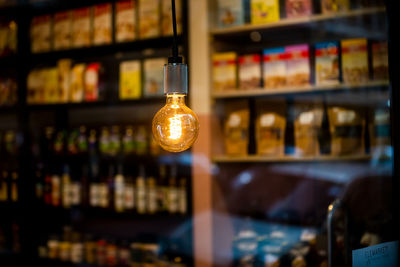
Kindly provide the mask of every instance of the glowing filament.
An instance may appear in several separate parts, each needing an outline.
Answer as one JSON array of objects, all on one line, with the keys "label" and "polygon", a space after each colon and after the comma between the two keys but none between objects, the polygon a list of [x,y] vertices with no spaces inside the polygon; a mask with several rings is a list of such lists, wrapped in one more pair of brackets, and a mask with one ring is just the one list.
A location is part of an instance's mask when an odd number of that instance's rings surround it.
[{"label": "glowing filament", "polygon": [[182,126],[181,117],[180,115],[176,115],[170,118],[169,119],[169,130],[170,128],[169,135],[169,139],[176,140],[181,138],[182,134]]}]

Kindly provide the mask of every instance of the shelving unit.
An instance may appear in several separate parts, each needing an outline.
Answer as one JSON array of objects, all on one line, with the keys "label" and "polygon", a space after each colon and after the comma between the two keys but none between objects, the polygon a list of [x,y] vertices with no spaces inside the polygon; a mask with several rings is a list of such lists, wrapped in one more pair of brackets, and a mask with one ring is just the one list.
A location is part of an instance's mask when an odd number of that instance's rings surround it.
[{"label": "shelving unit", "polygon": [[211,160],[215,163],[247,163],[251,162],[270,163],[277,163],[296,162],[300,163],[311,162],[329,162],[352,161],[369,161],[373,158],[369,155],[360,155],[338,156],[327,155],[315,156],[294,156],[272,157],[268,157],[260,155],[249,155],[245,156],[214,156]]}]

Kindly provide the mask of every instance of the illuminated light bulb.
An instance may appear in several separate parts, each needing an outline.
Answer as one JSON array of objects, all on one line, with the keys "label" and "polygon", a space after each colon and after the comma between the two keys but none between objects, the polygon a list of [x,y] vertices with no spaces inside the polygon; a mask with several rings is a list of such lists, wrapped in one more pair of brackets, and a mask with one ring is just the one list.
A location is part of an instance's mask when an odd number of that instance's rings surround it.
[{"label": "illuminated light bulb", "polygon": [[191,147],[197,138],[199,129],[199,123],[196,114],[189,108],[185,105],[185,98],[187,94],[187,65],[180,63],[170,63],[164,66],[164,91],[167,98],[166,105],[157,112],[153,119],[152,127],[153,135],[155,139],[163,149],[172,152],[181,152]]}]

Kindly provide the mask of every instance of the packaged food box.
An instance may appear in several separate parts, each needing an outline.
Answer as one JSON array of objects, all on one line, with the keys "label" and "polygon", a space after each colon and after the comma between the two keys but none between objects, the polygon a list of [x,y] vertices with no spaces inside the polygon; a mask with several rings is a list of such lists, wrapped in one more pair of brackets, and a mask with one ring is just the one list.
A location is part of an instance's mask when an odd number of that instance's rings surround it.
[{"label": "packaged food box", "polygon": [[335,85],[340,83],[340,72],[339,67],[340,69],[339,56],[339,44],[336,42],[325,42],[321,43],[315,45],[316,74],[316,85]]},{"label": "packaged food box", "polygon": [[225,150],[226,155],[233,156],[243,156],[248,154],[249,132],[249,111],[247,102],[243,101],[236,101],[227,106],[227,115],[225,119],[224,128]]},{"label": "packaged food box", "polygon": [[236,84],[237,78],[237,72],[236,61],[237,55],[233,52],[229,52],[225,53],[217,53],[212,56],[213,64],[213,89],[216,91],[233,90],[237,88]]},{"label": "packaged food box", "polygon": [[104,4],[94,5],[94,21],[93,26],[94,24],[93,44],[95,45],[99,45],[110,44],[112,41],[112,4],[108,3]]},{"label": "packaged food box", "polygon": [[320,154],[319,136],[321,129],[323,114],[323,110],[322,106],[317,103],[296,102],[295,105],[295,111],[294,109],[295,117],[294,129],[295,153],[298,156],[316,156]]},{"label": "packaged food box", "polygon": [[137,6],[136,4],[136,0],[127,0],[123,1],[116,1],[116,13],[115,17],[116,25],[115,24],[116,30],[116,41],[118,42],[133,41],[137,36],[137,18],[136,14],[137,14],[136,10]]},{"label": "packaged food box", "polygon": [[101,64],[97,62],[95,62],[87,65],[85,72],[85,81],[84,79],[85,87],[85,101],[91,102],[94,101],[98,101],[100,98],[100,92],[102,88],[101,73]]},{"label": "packaged food box", "polygon": [[33,18],[31,24],[30,33],[31,45],[31,49],[33,53],[46,52],[51,50],[51,37],[52,20],[50,15],[41,15],[43,16],[38,16]]},{"label": "packaged food box", "polygon": [[364,83],[368,81],[369,77],[368,58],[367,39],[349,39],[341,41],[342,51],[342,62],[343,82],[351,84]]},{"label": "packaged food box", "polygon": [[92,8],[88,7],[80,8],[72,11],[73,22],[72,23],[72,47],[78,48],[81,47],[87,47],[91,46],[92,42],[92,34],[93,30],[92,25]]},{"label": "packaged food box", "polygon": [[240,25],[244,24],[244,7],[243,0],[218,0],[218,25],[221,27]]},{"label": "packaged food box", "polygon": [[392,152],[391,143],[391,134],[390,117],[390,113],[388,108],[378,108],[372,111],[370,123],[370,135],[371,153],[374,158],[379,158],[384,157],[388,158],[391,157],[391,150]]},{"label": "packaged food box", "polygon": [[279,88],[286,86],[287,82],[287,56],[285,52],[285,48],[283,46],[282,48],[266,49],[263,53],[263,68],[264,88],[268,89]]},{"label": "packaged food box", "polygon": [[365,144],[364,140],[365,128],[365,113],[362,108],[357,107],[335,106],[331,106],[328,111],[330,127],[330,131],[332,140],[331,150],[332,148],[332,155],[338,156],[341,155],[360,155],[365,154]]},{"label": "packaged food box", "polygon": [[257,113],[256,126],[256,133],[257,153],[258,155],[273,156],[279,157],[280,156],[284,156],[285,150],[285,142],[286,120],[286,104],[284,99],[277,99],[273,101],[268,100],[258,101],[256,104]]},{"label": "packaged food box", "polygon": [[310,72],[309,45],[295,45],[293,46],[288,46],[284,49],[287,55],[287,86],[305,86],[310,84]]},{"label": "packaged food box", "polygon": [[71,78],[70,97],[70,101],[73,102],[82,102],[84,99],[85,93],[85,84],[84,80],[85,76],[86,64],[82,63],[73,66],[71,73]]},{"label": "packaged food box", "polygon": [[350,5],[349,0],[321,0],[321,5],[322,13],[325,14],[335,13],[348,11],[350,9]]},{"label": "packaged food box", "polygon": [[44,80],[44,103],[53,103],[51,104],[58,103],[60,100],[59,86],[58,77],[58,70],[56,67],[52,68],[42,69],[42,77]]},{"label": "packaged food box", "polygon": [[373,79],[376,80],[388,80],[389,78],[388,61],[388,46],[387,42],[373,42],[372,45],[372,57]]},{"label": "packaged food box", "polygon": [[[173,35],[172,11],[172,6],[171,1],[161,1],[162,5],[161,9],[162,11],[162,35],[165,36]],[[175,3],[176,16],[177,30],[177,34],[180,34],[182,31],[182,4],[181,0],[176,0]]]},{"label": "packaged food box", "polygon": [[71,84],[71,69],[72,61],[69,59],[62,59],[57,62],[58,73],[59,91],[59,102],[61,102],[65,103],[69,101],[69,97],[70,93],[69,92]]},{"label": "packaged food box", "polygon": [[251,16],[250,14],[252,24],[260,24],[279,21],[280,19],[280,15],[279,0],[250,0],[251,2],[250,6],[251,12]]},{"label": "packaged food box", "polygon": [[312,15],[312,4],[311,0],[286,0],[286,17],[289,18],[294,18],[308,16]]},{"label": "packaged food box", "polygon": [[146,59],[144,62],[144,96],[148,97],[157,96],[161,96],[164,94],[163,85],[163,66],[167,63],[167,59],[163,58],[156,58],[154,59]]},{"label": "packaged food box", "polygon": [[157,0],[139,0],[139,37],[143,39],[144,38],[152,38],[160,36],[160,2]]},{"label": "packaged food box", "polygon": [[258,54],[251,54],[249,55],[243,55],[239,57],[239,89],[256,89],[261,87],[261,56]]},{"label": "packaged food box", "polygon": [[71,11],[64,11],[56,13],[55,14],[53,19],[54,23],[54,27],[53,31],[54,35],[54,50],[57,50],[68,49],[71,47],[72,25],[72,15]]},{"label": "packaged food box", "polygon": [[12,54],[14,54],[17,50],[17,23],[13,20],[9,21],[7,21],[3,23],[0,20],[0,56],[6,56]]},{"label": "packaged food box", "polygon": [[141,66],[140,61],[136,60],[131,61],[125,61],[120,64],[120,78],[119,97],[121,100],[132,99],[137,99],[141,97]]}]

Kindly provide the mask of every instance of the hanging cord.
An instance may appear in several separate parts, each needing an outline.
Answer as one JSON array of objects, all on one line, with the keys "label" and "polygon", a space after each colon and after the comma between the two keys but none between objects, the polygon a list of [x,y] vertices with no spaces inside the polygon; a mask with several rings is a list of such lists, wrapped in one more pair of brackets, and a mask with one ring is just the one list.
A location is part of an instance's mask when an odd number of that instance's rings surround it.
[{"label": "hanging cord", "polygon": [[169,57],[168,62],[171,63],[182,63],[182,57],[179,57],[178,44],[178,40],[177,32],[176,13],[175,0],[171,0],[172,17],[173,29],[173,40],[172,53],[172,57]]}]

